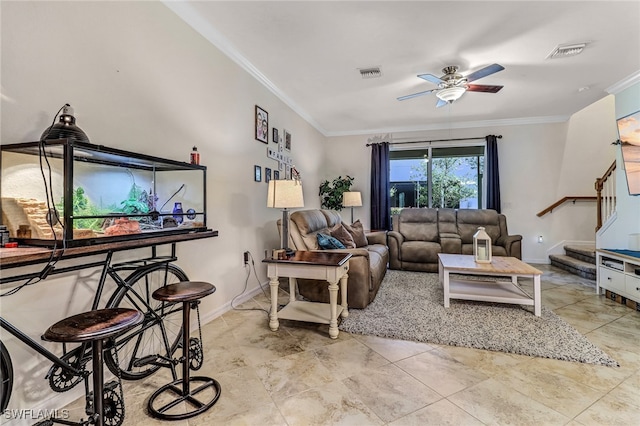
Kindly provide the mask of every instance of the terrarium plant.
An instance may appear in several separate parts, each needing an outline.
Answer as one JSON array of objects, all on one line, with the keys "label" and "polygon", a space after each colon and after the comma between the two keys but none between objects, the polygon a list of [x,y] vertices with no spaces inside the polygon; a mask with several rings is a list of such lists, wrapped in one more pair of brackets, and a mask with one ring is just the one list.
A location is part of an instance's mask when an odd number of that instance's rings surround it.
[{"label": "terrarium plant", "polygon": [[321,207],[325,209],[340,211],[343,207],[342,203],[343,193],[349,191],[353,183],[354,178],[347,175],[344,177],[340,176],[331,182],[326,180],[321,183],[319,190],[319,195],[321,198]]},{"label": "terrarium plant", "polygon": [[[108,210],[101,209],[92,203],[85,194],[85,190],[81,187],[77,187],[73,192],[72,202],[73,212],[73,216],[100,216],[108,214]],[[75,219],[72,226],[76,229],[91,229],[95,231],[101,230],[102,218],[90,218],[86,219]],[[60,211],[64,211],[64,197],[62,197],[60,203],[55,207]]]}]

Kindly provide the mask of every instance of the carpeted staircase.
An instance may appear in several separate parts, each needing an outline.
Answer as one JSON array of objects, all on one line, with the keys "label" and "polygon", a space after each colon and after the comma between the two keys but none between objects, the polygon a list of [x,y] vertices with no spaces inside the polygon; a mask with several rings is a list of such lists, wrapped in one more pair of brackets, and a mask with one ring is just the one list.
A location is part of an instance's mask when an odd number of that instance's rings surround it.
[{"label": "carpeted staircase", "polygon": [[552,265],[584,278],[594,280],[596,279],[596,272],[595,249],[595,245],[564,245],[565,255],[550,255],[549,257]]}]

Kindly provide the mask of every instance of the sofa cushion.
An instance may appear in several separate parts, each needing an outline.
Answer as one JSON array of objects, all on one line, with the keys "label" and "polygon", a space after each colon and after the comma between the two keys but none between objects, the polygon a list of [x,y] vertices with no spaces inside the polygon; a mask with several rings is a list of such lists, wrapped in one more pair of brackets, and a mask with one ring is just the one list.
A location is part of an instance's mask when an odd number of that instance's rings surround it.
[{"label": "sofa cushion", "polygon": [[366,247],[368,244],[364,231],[362,223],[358,220],[351,225],[344,224],[345,227],[350,234],[351,234],[356,245],[356,247]]},{"label": "sofa cushion", "polygon": [[438,218],[439,234],[457,234],[458,230],[456,220],[456,209],[446,208],[438,208]]},{"label": "sofa cushion", "polygon": [[342,223],[341,215],[337,212],[332,210],[321,210],[322,214],[325,216],[326,222],[326,226],[332,229],[333,228],[338,224]]},{"label": "sofa cushion", "polygon": [[486,232],[494,243],[499,238],[501,233],[500,228],[498,214],[495,210],[483,209],[485,210],[467,209],[459,209],[457,213],[458,234],[460,235],[463,244],[473,243],[473,236],[477,231],[479,227],[484,227]]},{"label": "sofa cushion", "polygon": [[317,238],[318,244],[320,248],[325,250],[340,249],[344,249],[345,247],[339,240],[329,235],[321,233],[317,233]]},{"label": "sofa cushion", "polygon": [[[505,248],[501,246],[492,245],[492,257],[500,256],[504,257],[509,255],[508,254]],[[462,247],[462,254],[473,255],[473,244],[463,244]]]},{"label": "sofa cushion", "polygon": [[339,240],[344,246],[344,247],[349,249],[356,248],[356,245],[351,234],[347,230],[341,223],[332,228],[330,232],[331,236]]},{"label": "sofa cushion", "polygon": [[412,241],[425,241],[438,242],[438,224],[437,209],[423,208],[406,208],[401,211],[399,221],[399,232],[404,236],[405,240]]},{"label": "sofa cushion", "polygon": [[441,248],[439,243],[437,243],[426,241],[407,241],[402,244],[402,262],[427,263],[438,263],[438,259],[437,254],[441,252]]},{"label": "sofa cushion", "polygon": [[290,234],[297,250],[315,250],[319,249],[316,235],[318,231],[329,235],[326,217],[320,210],[303,210],[294,212],[290,216],[290,227],[295,229],[295,231],[291,231]]}]

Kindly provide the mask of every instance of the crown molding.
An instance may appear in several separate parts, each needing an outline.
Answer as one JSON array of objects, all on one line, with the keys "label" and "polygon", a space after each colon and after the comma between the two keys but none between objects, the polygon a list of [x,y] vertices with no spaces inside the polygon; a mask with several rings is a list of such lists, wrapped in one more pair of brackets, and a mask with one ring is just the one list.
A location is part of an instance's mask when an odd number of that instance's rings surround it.
[{"label": "crown molding", "polygon": [[607,93],[615,95],[619,93],[633,85],[640,82],[640,69],[620,81],[612,85],[605,89]]},{"label": "crown molding", "polygon": [[327,131],[318,123],[304,110],[300,107],[263,74],[246,58],[242,55],[228,39],[201,16],[191,5],[186,2],[171,0],[162,0],[162,3],[196,31],[252,76],[263,85],[297,114],[322,134],[326,137]]},{"label": "crown molding", "polygon": [[487,120],[474,121],[450,123],[437,123],[419,126],[386,128],[335,132],[328,132],[325,136],[329,137],[350,136],[389,133],[396,134],[405,132],[428,131],[456,129],[471,128],[510,126],[538,124],[559,123],[568,121],[571,116],[559,115],[557,116],[528,117],[509,119]]}]

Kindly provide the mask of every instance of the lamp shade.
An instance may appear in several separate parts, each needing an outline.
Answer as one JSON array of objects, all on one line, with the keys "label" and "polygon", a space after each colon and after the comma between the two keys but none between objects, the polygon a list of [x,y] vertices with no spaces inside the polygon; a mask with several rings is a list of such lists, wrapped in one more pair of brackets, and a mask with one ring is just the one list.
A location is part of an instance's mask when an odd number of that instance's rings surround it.
[{"label": "lamp shade", "polygon": [[42,133],[41,140],[65,139],[67,138],[79,142],[90,143],[89,139],[83,130],[78,127],[75,123],[74,111],[72,107],[67,104],[63,109],[58,122],[48,128]]},{"label": "lamp shade", "polygon": [[440,99],[447,102],[452,102],[458,99],[465,93],[466,89],[463,87],[454,86],[440,90],[436,92],[436,96]]},{"label": "lamp shade", "polygon": [[274,208],[293,208],[304,207],[304,203],[302,186],[300,182],[295,180],[270,180],[269,182],[267,200],[267,207]]},{"label": "lamp shade", "polygon": [[361,194],[358,190],[354,192],[344,192],[343,195],[343,199],[342,203],[343,207],[357,207],[362,206],[362,203]]}]

